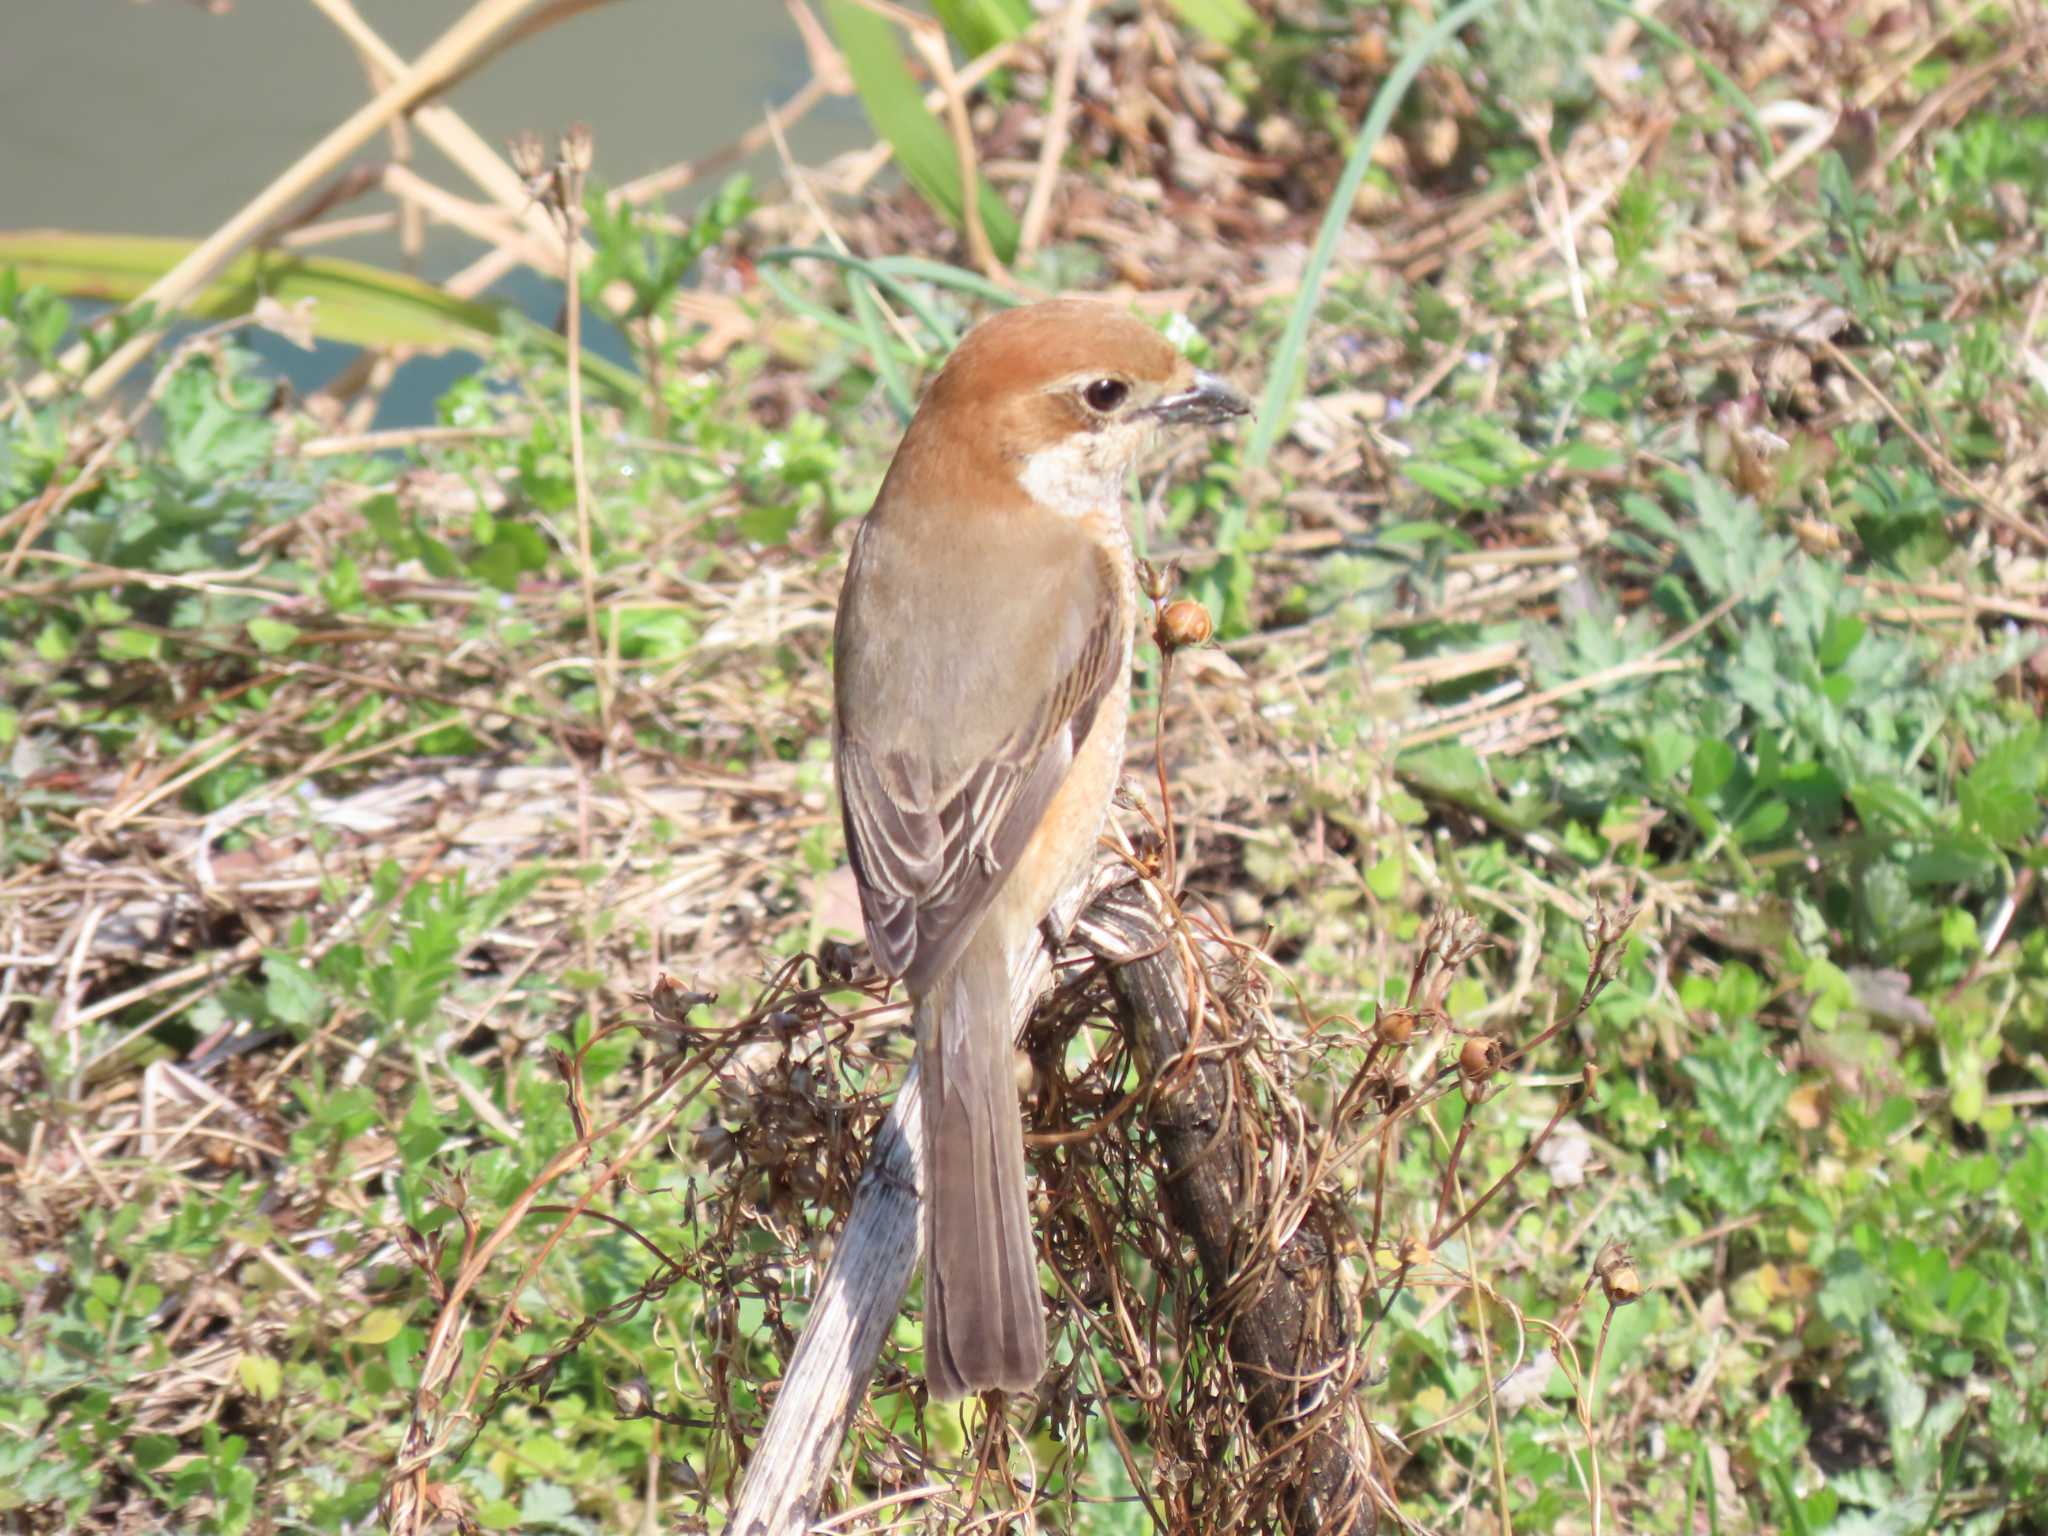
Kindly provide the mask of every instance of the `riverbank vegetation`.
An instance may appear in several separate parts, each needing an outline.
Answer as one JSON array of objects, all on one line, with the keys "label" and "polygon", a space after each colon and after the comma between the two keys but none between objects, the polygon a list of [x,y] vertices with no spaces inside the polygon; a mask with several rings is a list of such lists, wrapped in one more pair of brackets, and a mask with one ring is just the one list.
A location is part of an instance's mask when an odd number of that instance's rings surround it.
[{"label": "riverbank vegetation", "polygon": [[[1365,1506],[1427,1530],[2025,1532],[2048,1524],[2048,931],[2041,905],[2048,450],[2042,29],[2026,7],[1189,0],[1170,5],[935,4],[933,23],[851,0],[800,13],[816,74],[745,146],[834,93],[861,98],[876,147],[748,184],[713,163],[614,187],[600,145],[551,124],[501,157],[431,98],[526,8],[490,0],[380,96],[473,184],[358,176],[345,192],[480,240],[470,274],[434,287],[317,254],[353,144],[331,145],[217,242],[0,240],[0,1506],[23,1531],[360,1528],[401,1474],[423,1527],[720,1529],[899,1072],[905,1019],[858,971],[828,755],[830,618],[848,541],[923,379],[989,305],[1069,289],[1116,294],[1261,401],[1235,440],[1164,445],[1133,504],[1144,553],[1214,618],[1213,642],[1140,663],[1128,824],[1187,893],[1235,1033],[1217,1041],[1262,1128],[1237,1154],[1274,1199],[1246,1216],[1245,1265],[1309,1227],[1344,1349],[1341,1402],[1370,1454]],[[1295,1528],[1283,1449],[1248,1437],[1212,1296],[1165,1225],[1137,1077],[1096,973],[1077,965],[1038,1034],[1041,1132],[1090,1128],[1092,1152],[1038,1148],[1058,1370],[1038,1403],[943,1410],[922,1400],[914,1294],[826,1489],[836,1529],[945,1528],[1027,1507],[1046,1531]],[[376,396],[404,349],[446,344],[480,357],[425,421],[372,431]],[[258,354],[323,333],[367,346],[337,379],[297,396]],[[582,296],[549,328],[491,306],[486,279],[526,263]],[[593,363],[583,331],[602,321],[628,339],[625,362]]]}]

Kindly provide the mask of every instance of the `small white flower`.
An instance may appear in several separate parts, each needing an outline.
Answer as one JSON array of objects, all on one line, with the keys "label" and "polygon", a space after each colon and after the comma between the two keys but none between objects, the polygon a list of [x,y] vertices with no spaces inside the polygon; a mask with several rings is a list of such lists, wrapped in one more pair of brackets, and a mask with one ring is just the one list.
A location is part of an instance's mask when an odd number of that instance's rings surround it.
[{"label": "small white flower", "polygon": [[1179,350],[1186,354],[1201,338],[1198,330],[1184,313],[1176,312],[1168,318],[1164,333],[1167,339]]},{"label": "small white flower", "polygon": [[772,439],[762,450],[759,460],[759,466],[763,471],[770,472],[779,470],[786,464],[787,454],[785,445],[780,439]]}]

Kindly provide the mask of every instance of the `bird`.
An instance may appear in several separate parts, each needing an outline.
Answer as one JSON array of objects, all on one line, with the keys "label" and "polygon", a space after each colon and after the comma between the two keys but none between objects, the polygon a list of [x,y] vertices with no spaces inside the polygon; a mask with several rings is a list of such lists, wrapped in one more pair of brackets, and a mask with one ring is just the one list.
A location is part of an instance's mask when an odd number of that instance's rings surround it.
[{"label": "bird", "polygon": [[1138,581],[1124,506],[1134,461],[1161,426],[1215,426],[1250,411],[1246,398],[1223,378],[1195,368],[1165,336],[1110,301],[1065,297],[997,312],[967,332],[923,396],[854,540],[834,625],[834,762],[846,839],[871,958],[878,972],[902,982],[911,1004],[924,1097],[925,1370],[928,1393],[940,1402],[987,1390],[1029,1391],[1043,1376],[1047,1340],[1029,1210],[1011,1012],[1013,977],[1058,898],[1090,869],[1123,762]]}]

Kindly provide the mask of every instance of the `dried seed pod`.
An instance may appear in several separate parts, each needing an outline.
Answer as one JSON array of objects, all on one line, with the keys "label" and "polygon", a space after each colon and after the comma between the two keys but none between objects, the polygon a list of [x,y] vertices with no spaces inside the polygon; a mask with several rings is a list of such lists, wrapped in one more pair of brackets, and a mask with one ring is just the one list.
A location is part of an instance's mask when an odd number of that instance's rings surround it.
[{"label": "dried seed pod", "polygon": [[609,1389],[613,1400],[617,1417],[621,1419],[647,1418],[652,1412],[653,1402],[650,1385],[644,1376],[638,1376],[629,1381],[611,1385]]},{"label": "dried seed pod", "polygon": [[1397,1079],[1385,1076],[1376,1076],[1371,1085],[1372,1098],[1383,1114],[1391,1114],[1404,1107],[1413,1097],[1413,1088],[1403,1079]]},{"label": "dried seed pod", "polygon": [[1475,1036],[1466,1041],[1460,1052],[1459,1071],[1470,1081],[1483,1081],[1490,1077],[1499,1069],[1502,1051],[1498,1042],[1489,1037]]},{"label": "dried seed pod", "polygon": [[663,1459],[662,1466],[670,1481],[684,1492],[694,1494],[703,1491],[702,1480],[693,1464],[686,1458]]},{"label": "dried seed pod", "polygon": [[1137,563],[1137,573],[1140,590],[1155,604],[1161,601],[1177,582],[1179,572],[1176,565],[1156,566],[1150,561],[1142,560]]},{"label": "dried seed pod", "polygon": [[546,171],[545,149],[537,133],[527,130],[516,134],[507,142],[507,153],[515,172],[523,179],[531,183],[541,177]]},{"label": "dried seed pod", "polygon": [[1627,1305],[1641,1299],[1643,1287],[1629,1252],[1624,1246],[1617,1244],[1604,1249],[1596,1260],[1595,1273],[1601,1284],[1603,1293],[1611,1306]]},{"label": "dried seed pod", "polygon": [[715,1169],[730,1161],[738,1149],[736,1138],[723,1125],[713,1121],[699,1128],[694,1137],[694,1149],[698,1158],[706,1168]]},{"label": "dried seed pod", "polygon": [[1602,1278],[1604,1292],[1610,1303],[1617,1306],[1631,1303],[1641,1298],[1643,1290],[1638,1274],[1633,1265],[1622,1263],[1609,1270]]},{"label": "dried seed pod", "polygon": [[560,140],[560,159],[565,168],[575,175],[586,175],[594,162],[594,134],[586,123],[577,122],[570,125]]},{"label": "dried seed pod", "polygon": [[640,998],[650,1009],[658,1023],[667,1026],[678,1026],[684,1023],[689,1012],[695,1008],[716,1003],[718,993],[690,989],[676,978],[664,971]]},{"label": "dried seed pod", "polygon": [[1401,1008],[1383,1012],[1376,1004],[1374,1026],[1377,1037],[1382,1044],[1393,1046],[1405,1045],[1412,1038],[1417,1016],[1412,1010]]},{"label": "dried seed pod", "polygon": [[844,982],[852,980],[857,965],[859,953],[854,945],[838,940],[828,940],[820,945],[817,958],[819,970],[827,981]]},{"label": "dried seed pod", "polygon": [[1192,599],[1180,599],[1164,607],[1155,625],[1154,638],[1162,650],[1169,651],[1207,643],[1213,634],[1213,621],[1205,605]]}]

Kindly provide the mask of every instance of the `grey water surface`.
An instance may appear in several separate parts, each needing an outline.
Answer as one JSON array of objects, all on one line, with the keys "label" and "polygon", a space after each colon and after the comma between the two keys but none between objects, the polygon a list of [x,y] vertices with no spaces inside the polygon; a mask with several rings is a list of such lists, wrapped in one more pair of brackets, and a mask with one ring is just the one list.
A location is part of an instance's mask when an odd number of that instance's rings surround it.
[{"label": "grey water surface", "polygon": [[[369,85],[352,46],[308,0],[236,0],[224,7],[182,0],[0,0],[0,228],[200,237],[216,227],[368,97]],[[444,98],[494,146],[528,129],[550,144],[571,121],[587,122],[596,134],[596,179],[612,185],[727,145],[802,85],[808,74],[802,44],[784,6],[771,0],[614,0],[553,27],[495,58]],[[401,56],[413,57],[468,9],[470,0],[355,0],[360,14]],[[435,395],[475,360],[454,356],[408,364],[379,421],[422,420]],[[857,106],[828,100],[789,135],[799,160],[816,160],[866,137]],[[550,321],[560,305],[559,285],[522,270],[494,294]],[[303,387],[329,375],[347,353],[327,345],[311,358],[268,340],[263,347]],[[474,242],[445,231],[431,239],[419,267],[422,277],[446,277],[478,253]],[[320,247],[323,253],[397,266],[401,254],[395,237],[379,235]],[[464,197],[476,195],[471,185],[415,133],[414,167]],[[356,164],[389,158],[392,141],[382,134],[355,156]],[[330,218],[389,205],[380,195],[330,212]],[[760,176],[777,174],[772,155],[749,164]]]}]

